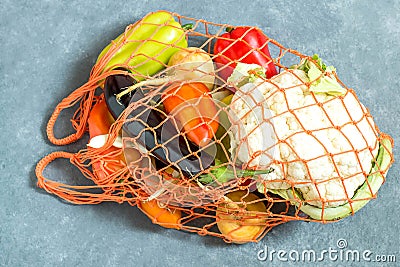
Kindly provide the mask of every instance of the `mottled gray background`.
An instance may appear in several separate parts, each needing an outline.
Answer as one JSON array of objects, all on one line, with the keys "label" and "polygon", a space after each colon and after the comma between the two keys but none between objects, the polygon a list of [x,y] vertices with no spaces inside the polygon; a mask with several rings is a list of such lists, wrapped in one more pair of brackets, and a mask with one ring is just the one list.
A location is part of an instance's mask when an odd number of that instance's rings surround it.
[{"label": "mottled gray background", "polygon": [[[274,228],[259,244],[227,245],[222,240],[174,230],[167,230],[153,224],[135,208],[124,204],[108,203],[91,206],[77,206],[68,204],[36,188],[34,170],[36,162],[47,153],[60,149],[46,141],[45,125],[57,102],[85,82],[99,52],[113,38],[123,31],[126,25],[135,21],[150,11],[165,9],[189,16],[220,23],[256,25],[286,46],[307,54],[319,53],[325,60],[336,67],[341,78],[348,86],[354,88],[362,101],[370,110],[381,130],[399,140],[400,90],[400,5],[398,0],[386,1],[261,1],[141,1],[18,1],[2,0],[0,7],[0,47],[1,51],[0,80],[1,95],[0,102],[1,137],[0,156],[0,265],[9,266],[157,266],[243,266],[272,265],[257,260],[257,251],[265,246],[271,249],[314,249],[319,250],[335,247],[338,238],[346,238],[350,249],[370,250],[377,254],[396,254],[398,266],[400,261],[399,184],[399,162],[393,166],[376,200],[372,201],[355,216],[334,224],[324,225],[315,223],[293,222]],[[76,170],[69,167],[66,161],[57,161],[45,174],[72,183],[83,183]],[[88,139],[62,149],[68,151],[78,151]],[[347,265],[351,263],[324,261],[325,266]],[[65,120],[59,123],[60,133],[68,131]],[[300,265],[275,261],[274,266]],[[394,155],[399,158],[397,148]]]}]

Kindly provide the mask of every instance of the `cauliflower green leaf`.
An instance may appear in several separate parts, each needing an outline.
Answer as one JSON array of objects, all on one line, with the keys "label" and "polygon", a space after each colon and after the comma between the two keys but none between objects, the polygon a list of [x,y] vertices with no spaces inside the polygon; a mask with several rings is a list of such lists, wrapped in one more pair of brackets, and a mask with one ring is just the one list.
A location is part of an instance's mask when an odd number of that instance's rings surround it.
[{"label": "cauliflower green leaf", "polygon": [[326,66],[318,55],[314,54],[311,61],[307,59],[303,60],[299,65],[295,65],[290,68],[299,69],[305,71],[311,81],[310,90],[315,93],[324,93],[330,95],[337,96],[344,95],[347,90],[341,86],[334,76],[336,69],[332,66]]},{"label": "cauliflower green leaf", "polygon": [[388,139],[383,139],[381,141],[376,161],[369,174],[366,181],[359,187],[352,198],[352,203],[346,203],[340,206],[334,207],[327,207],[323,209],[309,204],[302,200],[301,195],[291,188],[289,189],[266,189],[262,183],[257,184],[257,188],[259,192],[264,193],[267,191],[280,196],[285,199],[291,201],[292,205],[298,206],[300,210],[309,215],[312,219],[321,220],[335,220],[344,218],[356,212],[366,205],[375,195],[385,180],[384,176],[381,172],[383,169],[387,171],[390,166],[392,158],[391,154],[392,152],[392,142]]},{"label": "cauliflower green leaf", "polygon": [[250,170],[234,169],[230,166],[221,165],[220,161],[216,159],[215,162],[216,167],[211,168],[209,172],[201,175],[198,179],[198,181],[204,184],[209,184],[216,181],[220,183],[225,183],[233,179],[243,177],[249,177],[264,174],[268,174],[274,171],[274,169],[270,168],[263,170]]},{"label": "cauliflower green leaf", "polygon": [[252,83],[258,79],[259,78],[266,78],[265,71],[267,70],[261,66],[257,64],[250,64],[238,62],[236,67],[231,75],[227,80],[228,84],[232,84],[240,88],[242,86],[248,83]]}]

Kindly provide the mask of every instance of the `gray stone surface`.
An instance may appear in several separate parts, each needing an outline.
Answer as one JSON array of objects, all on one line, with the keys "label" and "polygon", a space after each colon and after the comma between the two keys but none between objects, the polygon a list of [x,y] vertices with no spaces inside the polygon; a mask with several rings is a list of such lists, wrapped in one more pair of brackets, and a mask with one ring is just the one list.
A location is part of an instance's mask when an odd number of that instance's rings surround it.
[{"label": "gray stone surface", "polygon": [[[316,223],[293,222],[274,228],[259,244],[227,245],[222,240],[174,230],[166,230],[153,224],[136,209],[125,204],[107,203],[91,206],[77,206],[68,204],[36,188],[34,170],[36,162],[49,152],[60,149],[46,141],[45,125],[56,103],[87,80],[91,67],[101,49],[127,25],[151,11],[165,9],[189,16],[221,23],[256,25],[284,45],[306,54],[318,53],[337,68],[340,77],[348,86],[354,88],[362,101],[370,110],[381,130],[400,140],[400,88],[400,6],[399,1],[350,1],[220,1],[64,1],[18,1],[2,0],[0,7],[0,46],[2,54],[0,64],[0,110],[1,132],[0,161],[0,266],[250,266],[265,265],[281,266],[304,265],[294,262],[258,262],[256,253],[262,248],[290,250],[314,249],[320,251],[331,247],[336,248],[336,240],[346,238],[350,249],[370,250],[376,254],[396,254],[398,267],[400,261],[399,184],[399,162],[394,164],[377,198],[354,216],[333,224],[324,225]],[[77,171],[67,165],[65,161],[58,161],[47,170],[46,175],[74,183],[85,183],[82,179],[66,178],[78,176]],[[317,265],[333,266],[366,265],[339,261],[325,261]],[[61,149],[76,152],[87,140]],[[60,132],[68,131],[65,120],[59,123]],[[396,146],[395,157],[400,157]]]}]

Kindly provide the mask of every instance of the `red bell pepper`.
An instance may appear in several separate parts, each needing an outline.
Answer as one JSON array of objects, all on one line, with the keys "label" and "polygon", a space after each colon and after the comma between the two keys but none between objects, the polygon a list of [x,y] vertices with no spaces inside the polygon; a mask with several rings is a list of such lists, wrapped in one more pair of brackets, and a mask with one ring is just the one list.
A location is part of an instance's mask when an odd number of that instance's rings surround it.
[{"label": "red bell pepper", "polygon": [[168,87],[163,96],[163,104],[167,113],[172,114],[183,129],[186,136],[194,143],[199,146],[203,146],[209,143],[215,134],[219,126],[216,106],[207,86],[199,82],[190,82],[185,84],[175,83]]},{"label": "red bell pepper", "polygon": [[227,28],[227,32],[221,35],[217,40],[214,47],[214,54],[218,56],[214,60],[218,64],[216,69],[220,69],[219,74],[225,81],[232,73],[237,64],[233,61],[251,64],[258,64],[266,69],[266,77],[270,78],[278,73],[272,60],[268,46],[268,38],[261,30],[253,27],[245,27],[241,27],[231,28]]}]

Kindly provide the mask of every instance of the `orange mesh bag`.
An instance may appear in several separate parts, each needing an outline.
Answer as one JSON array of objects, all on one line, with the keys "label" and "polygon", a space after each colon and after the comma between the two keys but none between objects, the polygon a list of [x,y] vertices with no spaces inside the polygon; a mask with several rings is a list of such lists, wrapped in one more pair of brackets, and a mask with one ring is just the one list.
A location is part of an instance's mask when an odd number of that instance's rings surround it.
[{"label": "orange mesh bag", "polygon": [[[375,197],[393,160],[393,140],[387,135],[380,132],[368,110],[360,103],[354,91],[346,87],[337,76],[335,69],[322,63],[318,56],[309,57],[283,46],[254,27],[240,27],[236,32],[231,25],[210,23],[159,10],[126,27],[126,31],[104,49],[93,68],[88,82],[76,90],[58,104],[48,123],[47,132],[50,141],[57,145],[65,145],[77,141],[89,130],[90,140],[87,147],[76,153],[55,152],[43,158],[37,165],[38,186],[72,203],[79,204],[96,204],[105,201],[126,202],[139,208],[156,223],[166,227],[220,237],[229,242],[241,243],[258,241],[274,226],[293,220],[312,221],[325,223],[338,220],[354,213]],[[58,158],[66,158],[95,184],[88,186],[73,186],[51,180],[43,176],[43,171],[49,163]],[[71,121],[76,133],[61,139],[54,137],[53,129],[60,111],[80,103]],[[104,88],[102,94],[95,94],[98,87]],[[102,190],[93,194],[93,188]],[[228,27],[230,34],[223,34]]]}]

